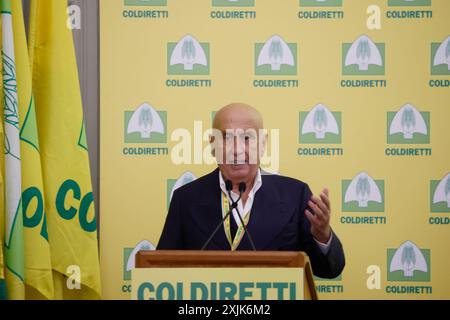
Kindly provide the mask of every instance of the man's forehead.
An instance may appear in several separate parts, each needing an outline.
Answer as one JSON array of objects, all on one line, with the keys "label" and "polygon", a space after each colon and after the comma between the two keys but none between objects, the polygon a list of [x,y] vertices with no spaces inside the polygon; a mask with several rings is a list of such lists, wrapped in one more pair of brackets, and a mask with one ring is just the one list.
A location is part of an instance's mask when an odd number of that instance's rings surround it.
[{"label": "man's forehead", "polygon": [[245,130],[251,128],[258,129],[258,125],[256,120],[249,118],[226,118],[221,120],[220,123],[220,128],[221,130],[232,129],[241,129]]},{"label": "man's forehead", "polygon": [[244,134],[257,135],[259,131],[263,130],[262,129],[252,128],[227,128],[223,129],[219,129],[221,130],[215,129],[216,130],[224,135],[228,135],[231,134],[235,135]]},{"label": "man's forehead", "polygon": [[221,130],[232,129],[236,129],[240,128],[245,130],[251,128],[258,129],[262,129],[262,118],[259,112],[255,109],[249,106],[234,105],[236,106],[228,106],[220,110],[216,115],[214,121],[214,127]]}]

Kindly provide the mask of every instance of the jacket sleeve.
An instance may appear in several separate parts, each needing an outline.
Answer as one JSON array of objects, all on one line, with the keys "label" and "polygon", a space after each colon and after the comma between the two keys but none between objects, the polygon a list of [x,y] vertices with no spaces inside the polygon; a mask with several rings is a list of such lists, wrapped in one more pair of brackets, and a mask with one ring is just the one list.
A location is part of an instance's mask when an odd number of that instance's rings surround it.
[{"label": "jacket sleeve", "polygon": [[181,199],[178,190],[175,190],[170,205],[169,210],[162,233],[160,239],[158,243],[157,250],[179,250],[183,249],[183,243],[182,224],[180,212],[180,203]]},{"label": "jacket sleeve", "polygon": [[305,184],[304,189],[302,193],[300,207],[300,246],[308,255],[310,259],[314,275],[323,278],[334,278],[340,275],[345,265],[345,257],[342,245],[337,235],[333,232],[333,238],[330,244],[330,248],[325,256],[319,246],[312,236],[310,229],[311,228],[310,223],[304,212],[308,206],[308,202],[312,196],[312,192],[307,184]]}]

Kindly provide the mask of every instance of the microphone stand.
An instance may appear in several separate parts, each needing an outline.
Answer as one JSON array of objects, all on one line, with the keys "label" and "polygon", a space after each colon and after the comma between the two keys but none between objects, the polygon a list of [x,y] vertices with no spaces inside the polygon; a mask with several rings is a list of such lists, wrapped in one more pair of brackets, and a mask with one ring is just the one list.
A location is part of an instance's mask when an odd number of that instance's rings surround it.
[{"label": "microphone stand", "polygon": [[241,198],[243,193],[244,191],[245,193],[246,185],[243,181],[239,185],[239,197],[237,201],[235,203],[231,195],[231,187],[229,190],[227,187],[228,194],[232,202],[232,208],[235,208],[238,214],[238,216],[244,228],[246,234],[252,247],[253,251],[257,251],[252,238],[249,232],[248,231],[247,227],[242,218],[239,211],[237,204]]},{"label": "microphone stand", "polygon": [[202,247],[200,251],[204,251],[207,246],[211,241],[220,228],[224,223],[227,218],[229,217],[232,212],[232,211],[235,207],[237,210],[237,203],[241,198],[242,194],[241,193],[237,201],[235,203],[232,199],[232,204],[227,213],[223,218],[214,231]]}]

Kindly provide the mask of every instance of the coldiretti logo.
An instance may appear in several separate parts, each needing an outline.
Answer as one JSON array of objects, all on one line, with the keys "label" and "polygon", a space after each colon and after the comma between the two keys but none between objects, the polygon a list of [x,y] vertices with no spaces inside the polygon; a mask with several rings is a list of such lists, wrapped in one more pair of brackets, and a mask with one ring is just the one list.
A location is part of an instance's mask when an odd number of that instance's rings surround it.
[{"label": "coldiretti logo", "polygon": [[301,7],[338,7],[342,6],[342,0],[300,0],[299,2]]},{"label": "coldiretti logo", "polygon": [[188,171],[184,173],[177,179],[168,179],[167,182],[167,208],[170,206],[170,202],[173,196],[174,191],[180,187],[189,183],[197,179],[197,177],[191,172]]},{"label": "coldiretti logo", "polygon": [[322,104],[318,104],[308,112],[300,112],[300,143],[311,143],[336,144],[341,143],[341,112],[331,112],[328,107]]},{"label": "coldiretti logo", "polygon": [[126,281],[130,281],[131,279],[131,272],[135,267],[135,257],[138,252],[142,250],[155,250],[155,248],[151,242],[147,240],[144,240],[139,243],[133,248],[124,248],[123,251],[123,280]]},{"label": "coldiretti logo", "polygon": [[200,43],[193,35],[186,35],[178,43],[168,43],[167,47],[168,53],[168,75],[209,75],[210,71],[210,48],[209,43]]},{"label": "coldiretti logo", "polygon": [[212,6],[217,7],[253,7],[255,4],[255,0],[212,0]]},{"label": "coldiretti logo", "polygon": [[297,75],[297,44],[293,43],[288,43],[281,37],[277,35],[274,35],[264,43],[255,43],[255,75]]},{"label": "coldiretti logo", "polygon": [[450,35],[441,43],[431,43],[431,75],[450,75]]},{"label": "coldiretti logo", "polygon": [[351,180],[342,180],[342,212],[384,212],[384,180],[375,180],[365,172],[361,172]]},{"label": "coldiretti logo", "polygon": [[443,179],[439,180],[430,180],[430,193],[431,213],[450,213],[450,173],[448,173]]},{"label": "coldiretti logo", "polygon": [[342,47],[342,55],[343,59],[342,64],[343,75],[385,75],[385,43],[374,43],[368,36],[362,35],[352,43],[344,43]]},{"label": "coldiretti logo", "polygon": [[388,127],[387,140],[387,144],[426,144],[430,143],[430,112],[421,112],[414,106],[410,104],[406,104],[397,112],[387,112],[387,129]]},{"label": "coldiretti logo", "polygon": [[388,6],[431,6],[431,0],[388,0]]},{"label": "coldiretti logo", "polygon": [[411,241],[406,241],[396,249],[387,249],[387,261],[388,273],[387,280],[390,281],[426,282],[430,281],[431,277],[430,264],[430,256],[431,254],[429,249],[419,249],[419,247]]},{"label": "coldiretti logo", "polygon": [[124,4],[127,6],[167,6],[167,0],[124,0]]},{"label": "coldiretti logo", "polygon": [[167,143],[167,113],[164,111],[158,111],[149,104],[147,103],[143,103],[134,111],[125,111],[124,115],[125,139],[125,143]]}]

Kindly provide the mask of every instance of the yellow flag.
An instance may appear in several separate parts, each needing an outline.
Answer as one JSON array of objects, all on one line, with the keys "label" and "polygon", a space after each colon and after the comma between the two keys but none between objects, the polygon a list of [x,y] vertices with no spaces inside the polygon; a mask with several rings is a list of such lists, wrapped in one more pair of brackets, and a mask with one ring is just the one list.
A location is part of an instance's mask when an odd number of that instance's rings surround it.
[{"label": "yellow flag", "polygon": [[17,80],[13,23],[11,0],[0,0],[1,12],[2,38],[1,46],[2,56],[2,89],[3,93],[2,108],[4,131],[4,179],[4,244],[6,272],[6,281],[9,299],[25,299],[25,262],[23,225],[21,167],[20,119],[17,86]]},{"label": "yellow flag", "polygon": [[52,299],[54,295],[53,288],[53,279],[47,228],[40,154],[40,149],[34,101],[33,102],[31,82],[32,83],[24,21],[21,1],[11,1],[12,9],[15,55],[20,122],[21,161],[22,173],[22,201],[24,232],[25,266],[25,283],[32,288],[27,287],[26,298],[42,298]]},{"label": "yellow flag", "polygon": [[[100,274],[97,235],[97,226],[94,208],[92,188],[79,82],[72,32],[68,27],[67,1],[55,0],[32,0],[30,14],[29,45],[33,79],[33,88],[35,100],[45,190],[49,237],[51,252],[52,267],[57,272],[54,276],[55,295],[59,298],[101,298]],[[78,289],[79,281],[83,285]]]},{"label": "yellow flag", "polygon": [[[4,192],[4,184],[3,180],[4,170],[4,153],[1,151],[4,150],[4,144],[3,121],[3,112],[0,112],[0,174],[0,300],[6,299],[6,294],[5,273],[4,271],[5,269],[3,251],[4,227],[4,215],[5,209],[4,205],[5,201]],[[0,96],[3,101],[3,90],[0,90]],[[0,73],[1,82],[2,84],[2,78]]]}]

